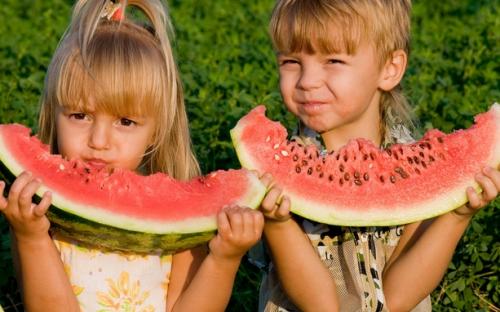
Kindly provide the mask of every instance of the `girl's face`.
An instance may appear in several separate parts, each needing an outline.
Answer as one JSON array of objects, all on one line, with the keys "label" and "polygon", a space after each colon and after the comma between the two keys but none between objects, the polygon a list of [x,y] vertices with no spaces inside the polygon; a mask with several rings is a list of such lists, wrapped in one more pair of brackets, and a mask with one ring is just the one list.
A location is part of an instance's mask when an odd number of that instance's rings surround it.
[{"label": "girl's face", "polygon": [[59,152],[68,159],[79,159],[98,169],[104,168],[108,169],[117,168],[136,170],[139,166],[147,149],[153,143],[154,129],[154,118],[141,116],[115,116],[105,112],[94,110],[90,104],[86,111],[75,111],[59,106],[56,113],[56,121],[57,141]]},{"label": "girl's face", "polygon": [[379,106],[380,94],[379,85],[382,73],[373,48],[368,45],[360,45],[355,55],[350,55],[341,53],[327,55],[318,53],[308,54],[304,52],[278,55],[281,93],[287,109],[298,117],[310,128],[321,134],[328,149],[334,149],[346,143],[350,139],[356,137],[363,137],[376,142],[380,140],[379,135]]}]

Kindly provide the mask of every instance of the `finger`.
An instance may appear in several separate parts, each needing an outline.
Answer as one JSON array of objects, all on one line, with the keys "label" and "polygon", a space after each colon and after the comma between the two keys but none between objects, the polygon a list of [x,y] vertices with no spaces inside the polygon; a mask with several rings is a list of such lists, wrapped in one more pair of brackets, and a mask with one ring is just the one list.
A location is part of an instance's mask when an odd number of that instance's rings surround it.
[{"label": "finger", "polygon": [[3,193],[5,189],[5,183],[4,181],[0,181],[0,195],[1,193],[0,200],[0,211],[3,210],[7,207],[7,200],[3,195]]},{"label": "finger", "polygon": [[273,178],[271,174],[269,173],[265,173],[260,177],[260,181],[267,187],[265,188],[270,188],[272,186],[273,182]]},{"label": "finger", "polygon": [[9,192],[8,199],[9,201],[13,202],[17,202],[20,193],[24,187],[32,178],[32,174],[29,172],[23,172],[16,178],[11,187]]},{"label": "finger", "polygon": [[52,193],[47,191],[48,192],[45,192],[40,203],[33,208],[33,214],[37,217],[43,217],[47,211],[50,206],[52,199]]},{"label": "finger", "polygon": [[236,207],[232,206],[228,214],[229,224],[230,222],[231,231],[232,235],[236,237],[241,237],[241,235],[243,235],[245,228],[243,212],[239,207]]},{"label": "finger", "polygon": [[231,236],[231,229],[226,210],[228,209],[224,208],[217,214],[217,222],[218,234],[222,237],[226,238]]},{"label": "finger", "polygon": [[41,184],[41,180],[39,179],[33,179],[27,183],[21,191],[19,195],[18,200],[20,206],[19,208],[21,212],[21,214],[29,215],[31,212],[32,203],[32,199],[36,191],[40,186]]},{"label": "finger", "polygon": [[484,169],[483,172],[487,177],[489,177],[495,186],[498,192],[500,192],[500,171],[490,167],[488,167]]},{"label": "finger", "polygon": [[272,212],[275,208],[282,191],[281,189],[277,187],[273,187],[266,195],[261,204],[261,209],[262,207],[263,211],[268,213]]},{"label": "finger", "polygon": [[469,202],[467,206],[472,209],[477,209],[481,207],[481,199],[477,193],[472,187],[468,187],[466,191]]},{"label": "finger", "polygon": [[498,194],[498,192],[496,187],[493,181],[488,177],[482,174],[480,174],[476,176],[477,183],[478,182],[479,183],[483,191],[482,196],[483,199],[488,202],[494,199]]},{"label": "finger", "polygon": [[253,225],[254,235],[256,235],[257,239],[261,237],[263,231],[264,225],[264,217],[262,213],[258,211],[253,211],[252,217],[253,215]]},{"label": "finger", "polygon": [[284,196],[282,201],[275,213],[277,218],[281,219],[285,219],[290,217],[290,201],[288,197],[286,196]]}]

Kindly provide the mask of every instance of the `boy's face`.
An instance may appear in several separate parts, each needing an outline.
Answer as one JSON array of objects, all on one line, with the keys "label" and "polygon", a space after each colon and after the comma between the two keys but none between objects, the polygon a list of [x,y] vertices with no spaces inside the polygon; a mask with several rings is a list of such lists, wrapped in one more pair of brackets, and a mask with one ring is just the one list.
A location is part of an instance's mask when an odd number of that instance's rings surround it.
[{"label": "boy's face", "polygon": [[58,106],[56,113],[56,119],[57,141],[59,152],[68,159],[79,159],[98,169],[105,168],[120,168],[132,170],[136,170],[142,161],[145,152],[153,140],[154,126],[154,121],[153,117],[133,116],[114,116],[105,112],[97,111],[90,106],[84,111],[77,111]]},{"label": "boy's face", "polygon": [[283,99],[288,110],[297,116],[310,128],[321,134],[325,140],[335,129],[335,135],[345,143],[352,137],[366,137],[368,132],[373,132],[373,124],[378,126],[379,118],[379,108],[380,93],[379,86],[382,73],[374,50],[369,44],[358,46],[356,54],[350,55],[344,53],[327,55],[318,53],[308,54],[304,52],[278,55],[280,82],[280,87]]}]

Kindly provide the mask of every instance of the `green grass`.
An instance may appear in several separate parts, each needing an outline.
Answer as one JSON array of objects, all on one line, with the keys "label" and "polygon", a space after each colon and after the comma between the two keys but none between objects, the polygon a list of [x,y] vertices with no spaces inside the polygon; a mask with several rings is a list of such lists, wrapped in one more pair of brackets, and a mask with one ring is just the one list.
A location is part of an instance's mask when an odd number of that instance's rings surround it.
[{"label": "green grass", "polygon": [[[244,113],[258,103],[266,103],[271,118],[281,120],[287,127],[294,127],[294,118],[286,113],[279,96],[277,74],[274,56],[267,33],[267,23],[273,4],[272,0],[241,1],[223,0],[211,1],[189,0],[170,1],[171,13],[177,33],[175,49],[186,93],[186,101],[194,145],[204,173],[219,168],[234,168],[239,167],[229,136],[229,130]],[[474,114],[484,111],[495,101],[500,101],[499,1],[451,0],[440,1],[420,0],[414,2],[412,30],[412,50],[409,67],[403,84],[424,129],[433,127],[448,131],[470,125]],[[35,1],[25,0],[4,0],[0,9],[0,123],[19,122],[34,127],[46,69],[57,43],[69,20],[72,1],[66,0]],[[497,200],[476,216],[458,247],[447,273],[442,282],[432,295],[434,311],[500,311],[499,265],[500,261],[500,202]],[[238,275],[228,311],[256,311],[260,271],[244,261]],[[8,311],[17,311],[12,307],[19,299],[13,276],[7,223],[0,216],[0,304]]]}]

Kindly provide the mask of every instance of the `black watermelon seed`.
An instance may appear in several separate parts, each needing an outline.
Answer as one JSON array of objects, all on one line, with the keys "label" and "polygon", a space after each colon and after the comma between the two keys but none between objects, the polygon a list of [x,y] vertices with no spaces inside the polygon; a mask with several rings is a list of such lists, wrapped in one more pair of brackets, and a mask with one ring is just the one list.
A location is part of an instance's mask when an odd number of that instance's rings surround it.
[{"label": "black watermelon seed", "polygon": [[413,164],[413,159],[409,156],[408,155],[407,160],[409,164]]},{"label": "black watermelon seed", "polygon": [[302,160],[302,164],[303,166],[307,166],[308,164],[307,160]]},{"label": "black watermelon seed", "polygon": [[435,160],[433,156],[431,156],[433,155],[429,156],[429,160],[430,162],[434,162]]},{"label": "black watermelon seed", "polygon": [[386,183],[385,182],[384,176],[380,176],[380,178],[379,178],[382,183]]},{"label": "black watermelon seed", "polygon": [[340,164],[339,167],[340,172],[344,172],[344,165],[342,164]]},{"label": "black watermelon seed", "polygon": [[396,177],[393,175],[391,175],[390,178],[391,183],[395,183],[396,181]]},{"label": "black watermelon seed", "polygon": [[322,168],[321,165],[318,164],[316,167],[316,171],[320,172],[321,170],[322,172]]},{"label": "black watermelon seed", "polygon": [[334,179],[333,175],[329,175],[328,179],[330,180],[328,181],[333,181]]},{"label": "black watermelon seed", "polygon": [[293,161],[297,161],[298,159],[299,158],[297,154],[296,153],[293,157]]},{"label": "black watermelon seed", "polygon": [[363,155],[363,160],[365,161],[370,157],[366,154]]},{"label": "black watermelon seed", "polygon": [[369,180],[369,174],[368,173],[364,173],[363,178],[366,182],[367,181]]},{"label": "black watermelon seed", "polygon": [[312,167],[309,167],[307,171],[308,175],[311,175],[313,171]]},{"label": "black watermelon seed", "polygon": [[423,152],[420,152],[419,154],[423,159],[425,156]]},{"label": "black watermelon seed", "polygon": [[387,154],[390,156],[392,156],[392,151],[391,150],[387,150]]},{"label": "black watermelon seed", "polygon": [[354,182],[356,185],[361,186],[362,184],[361,180],[357,179],[355,179]]},{"label": "black watermelon seed", "polygon": [[349,181],[350,177],[350,175],[347,171],[345,174],[344,172],[344,179],[347,181]]},{"label": "black watermelon seed", "polygon": [[437,139],[439,143],[443,143],[444,141],[442,137],[438,137]]},{"label": "black watermelon seed", "polygon": [[301,171],[301,170],[300,166],[296,166],[295,171],[297,172],[295,173],[300,173]]},{"label": "black watermelon seed", "polygon": [[354,177],[355,179],[359,179],[360,177],[360,173],[357,171],[354,172]]}]

